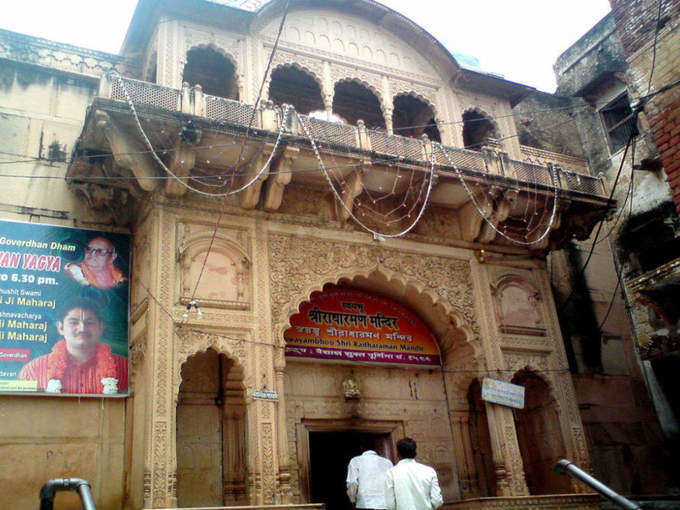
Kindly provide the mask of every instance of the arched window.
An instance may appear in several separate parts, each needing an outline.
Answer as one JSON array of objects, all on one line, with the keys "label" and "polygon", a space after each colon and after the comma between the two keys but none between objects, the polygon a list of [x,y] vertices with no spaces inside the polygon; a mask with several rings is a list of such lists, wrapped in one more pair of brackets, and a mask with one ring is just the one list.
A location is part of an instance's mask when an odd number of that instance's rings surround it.
[{"label": "arched window", "polygon": [[434,119],[434,113],[430,105],[420,99],[410,95],[400,95],[394,98],[393,105],[393,126],[394,134],[402,136],[413,137],[420,137],[424,132],[430,140],[441,142],[441,138],[439,130]]},{"label": "arched window", "polygon": [[359,83],[354,81],[342,81],[335,84],[333,104],[333,112],[341,117],[351,124],[356,125],[358,120],[363,120],[367,128],[376,128],[385,129],[386,126],[379,99],[370,89]]},{"label": "arched window", "polygon": [[205,94],[238,100],[238,89],[235,66],[229,59],[214,49],[207,47],[197,47],[189,50],[183,74],[183,81],[192,86],[200,84]]},{"label": "arched window", "polygon": [[301,114],[308,114],[313,111],[325,110],[320,86],[314,78],[308,73],[292,65],[286,65],[276,68],[271,75],[271,81],[269,87],[269,99],[279,105],[288,104],[294,106],[297,112]]},{"label": "arched window", "polygon": [[487,144],[490,138],[498,138],[499,136],[494,123],[481,113],[475,110],[468,110],[463,115],[463,133],[464,147],[473,150],[480,150],[483,145]]}]

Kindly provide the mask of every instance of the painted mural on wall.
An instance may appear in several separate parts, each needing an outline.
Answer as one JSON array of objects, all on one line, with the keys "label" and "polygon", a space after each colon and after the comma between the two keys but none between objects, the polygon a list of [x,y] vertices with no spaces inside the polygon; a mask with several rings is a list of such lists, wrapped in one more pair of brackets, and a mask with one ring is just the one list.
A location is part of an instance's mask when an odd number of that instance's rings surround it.
[{"label": "painted mural on wall", "polygon": [[40,224],[0,221],[0,392],[43,394],[125,396],[128,392],[128,290],[130,239],[128,235]]},{"label": "painted mural on wall", "polygon": [[400,365],[431,366],[440,366],[440,353],[435,338],[425,324],[413,313],[398,303],[386,298],[361,291],[348,289],[334,289],[328,291],[312,293],[310,300],[300,305],[300,313],[291,316],[291,327],[285,331],[286,355],[290,357]]}]

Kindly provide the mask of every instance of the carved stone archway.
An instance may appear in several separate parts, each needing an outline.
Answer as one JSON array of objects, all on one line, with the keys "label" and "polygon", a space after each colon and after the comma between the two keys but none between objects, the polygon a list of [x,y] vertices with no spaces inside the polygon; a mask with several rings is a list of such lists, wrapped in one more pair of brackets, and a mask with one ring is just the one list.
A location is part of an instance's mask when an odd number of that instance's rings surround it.
[{"label": "carved stone archway", "polygon": [[[166,445],[168,458],[166,464],[172,468],[173,485],[171,489],[173,500],[177,501],[177,471],[178,467],[177,434],[178,417],[177,412],[182,381],[182,369],[193,356],[212,351],[230,362],[228,383],[223,398],[225,402],[229,401],[232,405],[228,408],[222,404],[225,415],[230,417],[230,430],[225,432],[231,441],[234,434],[241,434],[247,415],[253,412],[246,399],[247,388],[252,387],[252,379],[246,372],[247,340],[234,335],[202,332],[188,329],[184,331],[180,330],[176,336],[177,340],[172,377],[173,399],[170,443]],[[241,495],[240,503],[245,503],[246,493],[252,490],[245,488],[246,478],[244,473],[243,480],[234,485],[234,481],[225,479],[223,490],[226,498],[230,491]],[[247,457],[237,461],[243,463]],[[246,448],[245,442],[242,447],[244,452]],[[251,468],[249,461],[246,465]]]},{"label": "carved stone archway", "polygon": [[289,319],[297,311],[300,304],[308,299],[313,291],[322,291],[325,284],[341,285],[382,294],[407,306],[419,315],[435,334],[441,349],[444,367],[453,365],[452,352],[465,350],[475,359],[481,359],[482,353],[481,346],[472,329],[450,303],[431,289],[424,283],[392,270],[380,263],[371,267],[359,266],[348,268],[340,272],[323,277],[305,288],[298,294],[293,295],[279,315],[274,331],[274,336],[280,347],[284,348],[283,332],[290,326]]},{"label": "carved stone archway", "polygon": [[[278,319],[272,336],[284,348],[283,332],[289,327],[290,316],[297,312],[300,304],[308,300],[314,291],[321,290],[328,284],[372,292],[395,300],[406,306],[420,316],[433,332],[439,343],[444,365],[452,371],[464,357],[472,363],[468,367],[478,366],[477,359],[481,354],[481,348],[472,329],[453,305],[431,288],[429,284],[391,269],[380,263],[369,266],[352,266],[336,272],[332,272],[308,282],[295,293],[289,296],[289,300],[274,319]],[[457,466],[458,460],[452,426],[449,419],[450,399],[458,399],[449,393],[454,386],[449,386],[449,374],[444,372],[435,376],[442,389],[444,414],[439,418],[446,427],[447,446],[437,445],[432,441],[423,441],[426,454],[441,459],[443,449],[450,450],[446,458],[449,487],[455,486],[455,498],[460,497]],[[274,365],[281,379],[280,394],[286,393],[283,382],[286,371],[285,358]],[[356,423],[363,424],[372,419],[389,420],[389,416],[372,417],[369,410],[367,415]],[[287,416],[287,427],[295,426],[298,431],[299,416]],[[338,412],[332,403],[325,411],[329,414],[323,418],[335,416]],[[298,468],[292,472],[306,473],[304,461],[301,465],[297,451]],[[297,479],[297,487],[304,487],[310,480],[303,478]],[[286,394],[286,399],[294,397]],[[398,419],[396,414],[390,419]],[[296,277],[289,274],[290,279]],[[399,419],[407,419],[403,415]]]},{"label": "carved stone archway", "polygon": [[210,347],[190,356],[182,366],[179,390],[176,395],[177,403],[175,407],[176,494],[178,506],[217,505],[242,505],[247,503],[246,408],[243,368],[231,358]]}]

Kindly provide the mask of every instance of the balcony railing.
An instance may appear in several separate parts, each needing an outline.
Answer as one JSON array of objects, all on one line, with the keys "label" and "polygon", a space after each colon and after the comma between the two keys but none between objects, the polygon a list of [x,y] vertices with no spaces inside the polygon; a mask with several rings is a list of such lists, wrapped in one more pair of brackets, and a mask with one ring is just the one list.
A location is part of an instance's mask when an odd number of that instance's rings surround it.
[{"label": "balcony railing", "polygon": [[[186,85],[180,90],[128,78],[113,77],[112,79],[102,78],[99,96],[126,102],[125,90],[135,105],[144,105],[201,116],[211,120],[241,128],[247,127],[278,131],[280,121],[272,104],[262,103],[259,108],[234,100],[203,94],[200,86],[190,87]],[[555,175],[559,189],[602,197],[606,196],[602,179],[553,165],[552,172],[549,166],[513,160],[500,150],[498,144],[492,144],[475,151],[445,146],[447,157],[439,151],[435,151],[435,164],[449,168],[452,163],[462,170],[472,172],[506,177],[520,182],[551,187]],[[302,122],[306,123],[318,144],[323,147],[368,151],[384,156],[389,160],[403,160],[427,165],[430,152],[428,140],[393,135],[381,130],[367,129],[360,123],[356,126],[325,121],[301,115]],[[295,135],[304,136],[304,130],[298,123],[289,119],[288,131]]]}]

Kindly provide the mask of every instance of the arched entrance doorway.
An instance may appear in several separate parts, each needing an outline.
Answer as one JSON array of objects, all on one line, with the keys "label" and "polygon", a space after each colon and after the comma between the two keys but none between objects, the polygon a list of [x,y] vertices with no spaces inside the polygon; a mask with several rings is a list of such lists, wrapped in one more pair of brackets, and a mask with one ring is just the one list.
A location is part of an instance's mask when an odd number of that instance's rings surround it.
[{"label": "arched entrance doorway", "polygon": [[182,381],[180,385],[177,403],[176,425],[177,467],[177,498],[179,507],[217,506],[246,504],[245,407],[242,370],[227,357],[210,348],[190,357],[184,364],[181,371]]},{"label": "arched entrance doorway", "polygon": [[490,439],[488,420],[485,403],[481,396],[481,385],[479,379],[474,379],[468,389],[467,399],[469,407],[469,430],[473,470],[474,476],[471,476],[471,497],[489,497],[497,495],[497,491]]},{"label": "arched entrance doorway", "polygon": [[[366,303],[383,300],[388,308],[381,312],[383,320],[399,316],[397,309],[406,308],[423,326],[445,358],[449,353],[463,352],[457,348],[469,338],[455,316],[446,312],[443,306],[432,301],[432,297],[413,290],[408,283],[388,279],[385,275],[375,272],[325,285],[321,292],[314,292],[297,307],[284,336],[295,334],[309,343],[287,342],[295,349],[305,346],[321,354],[319,358],[309,355],[309,349],[300,349],[297,356],[287,355],[284,388],[289,431],[291,459],[293,465],[291,482],[294,492],[299,492],[301,502],[324,502],[329,509],[344,510],[350,505],[344,493],[344,478],[349,460],[362,437],[371,439],[378,450],[395,463],[395,442],[405,436],[414,438],[418,444],[418,460],[435,468],[446,499],[460,499],[456,447],[449,417],[455,402],[466,399],[465,390],[459,391],[448,379],[449,374],[442,371],[438,361],[429,367],[423,359],[409,366],[395,362],[380,363],[381,354],[376,352],[371,356],[338,356],[335,350],[351,345],[365,351],[382,349],[370,342],[386,345],[392,339],[398,344],[412,348],[420,344],[409,332],[357,326],[365,319],[368,324],[378,320],[378,313]],[[315,485],[323,474],[332,472],[340,481],[333,494],[320,499]],[[340,293],[339,307],[334,311],[321,304],[317,294]],[[318,325],[304,325],[293,316],[320,312]],[[365,303],[355,297],[357,291],[367,297]],[[428,354],[427,348],[405,352]],[[468,367],[474,366],[474,359],[466,359]],[[324,447],[324,441],[330,441],[334,448]],[[327,453],[321,459],[318,453],[320,448]],[[336,340],[331,345],[328,334]]]},{"label": "arched entrance doorway", "polygon": [[526,483],[531,495],[569,493],[571,490],[569,478],[554,472],[553,468],[557,461],[567,456],[561,430],[556,400],[547,383],[534,372],[526,369],[516,373],[511,382],[525,387],[525,405],[523,409],[514,409],[514,413],[516,430],[523,463]]}]

